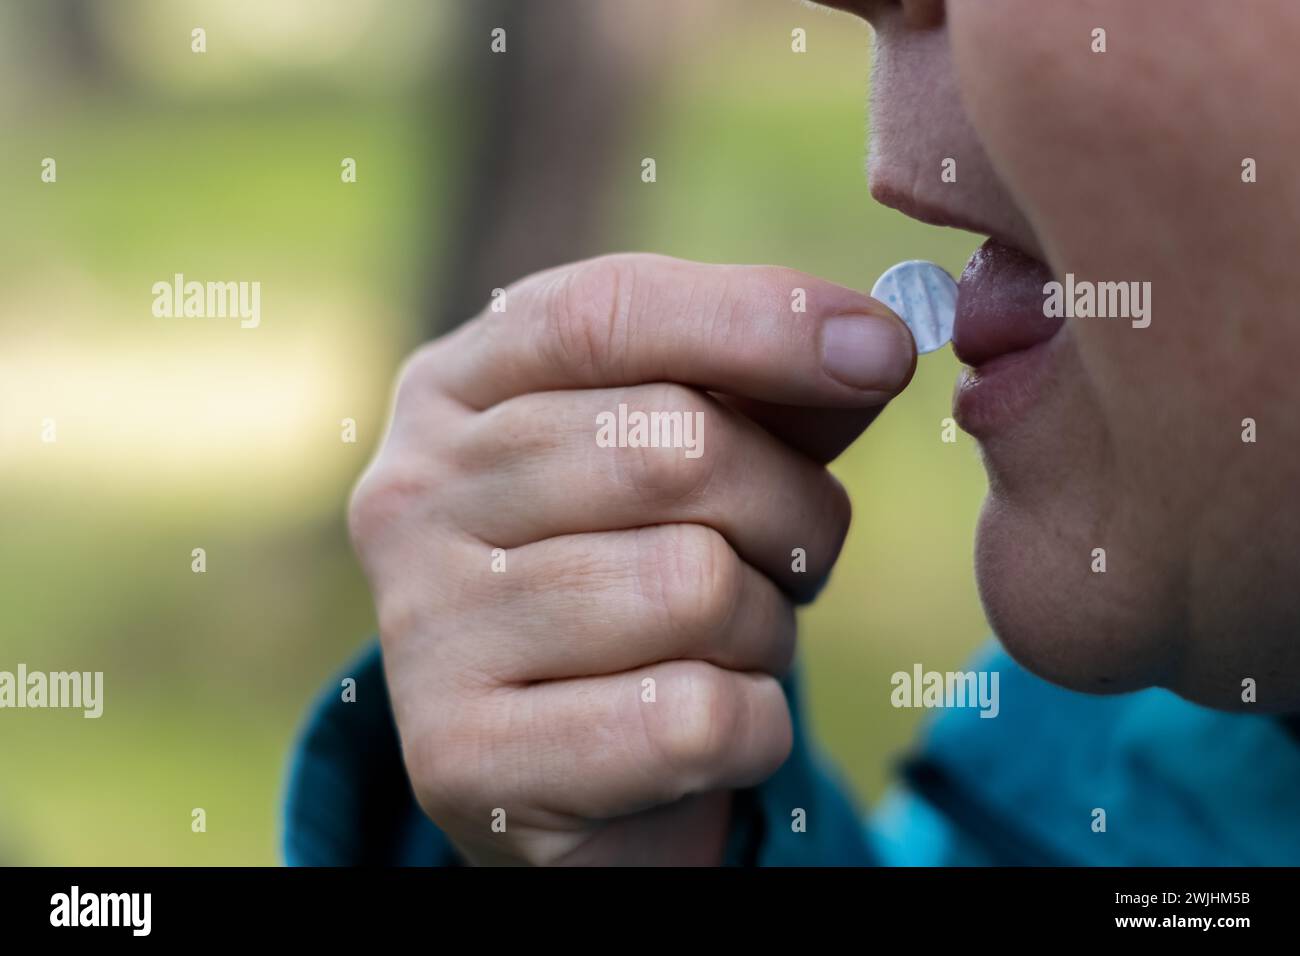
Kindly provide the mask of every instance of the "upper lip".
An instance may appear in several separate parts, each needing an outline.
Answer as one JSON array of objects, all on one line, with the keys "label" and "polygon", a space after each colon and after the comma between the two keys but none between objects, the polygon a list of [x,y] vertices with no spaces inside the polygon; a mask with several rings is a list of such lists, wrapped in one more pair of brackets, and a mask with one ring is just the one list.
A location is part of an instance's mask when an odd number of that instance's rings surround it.
[{"label": "upper lip", "polygon": [[872,197],[881,204],[893,208],[907,216],[928,225],[949,227],[984,235],[1009,245],[1010,241],[986,224],[976,219],[919,199],[912,193],[896,187],[884,180],[872,182],[870,189]]}]

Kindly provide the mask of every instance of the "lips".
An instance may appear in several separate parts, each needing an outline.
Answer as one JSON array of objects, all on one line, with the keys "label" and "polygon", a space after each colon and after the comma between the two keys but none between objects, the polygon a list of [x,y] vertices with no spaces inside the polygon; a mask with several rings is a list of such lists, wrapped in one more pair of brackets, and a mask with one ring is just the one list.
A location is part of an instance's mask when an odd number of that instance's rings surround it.
[{"label": "lips", "polygon": [[1031,348],[1052,338],[1063,324],[1064,319],[1044,317],[1044,285],[1053,279],[1050,269],[1043,263],[990,238],[972,257],[961,276],[953,338],[954,351],[961,361],[975,369],[1000,356]]},{"label": "lips", "polygon": [[1048,345],[1064,323],[1064,319],[1044,317],[1044,285],[1053,278],[1046,264],[990,239],[973,255],[960,280],[953,340],[955,354],[966,365],[954,396],[954,415],[962,428],[983,442],[1029,418],[1051,384],[1052,350]]}]

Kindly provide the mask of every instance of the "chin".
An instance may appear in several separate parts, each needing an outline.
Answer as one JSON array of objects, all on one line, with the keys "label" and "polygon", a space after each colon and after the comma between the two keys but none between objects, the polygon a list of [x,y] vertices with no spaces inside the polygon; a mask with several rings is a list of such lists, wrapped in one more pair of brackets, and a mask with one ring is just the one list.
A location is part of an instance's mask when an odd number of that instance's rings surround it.
[{"label": "chin", "polygon": [[1108,567],[1106,574],[1091,571],[1092,535],[1071,532],[1071,528],[1095,526],[1090,522],[1066,521],[1064,516],[1040,513],[990,492],[980,516],[975,549],[976,576],[982,604],[995,636],[1018,663],[1045,680],[1073,690],[1095,694],[1116,694],[1164,684],[1174,670],[1178,636],[1160,613],[1161,601],[1152,597],[1146,582]]},{"label": "chin", "polygon": [[[1277,580],[1260,580],[1258,567],[1289,568],[1297,538],[1274,525],[1277,540],[1250,543],[1251,574],[1234,574],[1234,562],[1215,560],[1208,569],[1188,567],[1174,531],[1141,519],[1153,511],[1148,500],[1132,501],[1126,510],[1115,494],[1090,489],[1082,472],[1074,480],[1036,481],[1007,489],[994,479],[980,515],[975,548],[975,570],[981,600],[992,631],[1016,663],[1053,684],[1089,694],[1117,694],[1161,686],[1198,705],[1225,711],[1277,714],[1300,712],[1300,602]],[[1089,558],[1100,540],[1107,549],[1107,572],[1093,573]],[[1255,681],[1255,700],[1243,701],[1243,679]]]}]

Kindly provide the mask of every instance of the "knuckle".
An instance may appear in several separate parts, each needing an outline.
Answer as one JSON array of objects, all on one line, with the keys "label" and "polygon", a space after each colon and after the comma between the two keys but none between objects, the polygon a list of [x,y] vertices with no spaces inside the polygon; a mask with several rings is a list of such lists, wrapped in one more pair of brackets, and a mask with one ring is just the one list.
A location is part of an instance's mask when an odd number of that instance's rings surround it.
[{"label": "knuckle", "polygon": [[833,562],[839,557],[845,538],[849,536],[849,525],[853,523],[853,501],[843,483],[831,472],[826,471],[826,494],[821,498],[826,504],[827,539],[829,543],[829,561]]},{"label": "knuckle", "polygon": [[467,694],[455,693],[430,706],[416,722],[408,743],[404,734],[403,759],[414,790],[421,805],[434,821],[447,821],[470,816],[483,804],[493,776],[490,764],[490,755],[496,740],[492,730],[502,719],[498,708],[481,699]]},{"label": "knuckle", "polygon": [[634,451],[632,470],[632,483],[640,498],[651,503],[664,503],[685,502],[699,497],[709,480],[710,467],[702,463],[703,459],[686,459],[678,449],[645,447],[628,451]]},{"label": "knuckle", "polygon": [[476,415],[471,425],[452,441],[445,463],[459,473],[471,476],[496,472],[506,472],[520,463],[534,463],[547,457],[562,445],[563,435],[557,424],[553,406],[531,394],[510,398]]},{"label": "knuckle", "polygon": [[850,496],[842,483],[827,470],[821,469],[813,515],[816,530],[813,538],[815,545],[809,552],[809,574],[795,576],[799,579],[791,585],[790,593],[797,604],[806,604],[814,600],[826,583],[845,543],[852,520],[852,505]]},{"label": "knuckle", "polygon": [[755,720],[768,730],[759,738],[764,746],[762,752],[756,755],[756,764],[753,770],[755,782],[764,779],[779,768],[790,755],[793,748],[794,738],[793,722],[788,701],[780,682],[773,677],[767,676],[758,679],[753,688],[753,698],[751,706],[756,716]]},{"label": "knuckle", "polygon": [[383,589],[375,588],[374,603],[375,603],[377,631],[382,644],[389,652],[406,637],[418,632],[421,610],[405,591],[387,585]]},{"label": "knuckle", "polygon": [[425,471],[397,465],[377,465],[370,468],[358,483],[351,496],[348,509],[348,522],[349,532],[354,544],[359,550],[394,526],[426,501],[430,491],[431,479]]},{"label": "knuckle", "polygon": [[645,404],[648,408],[663,411],[681,411],[684,415],[698,412],[706,412],[709,406],[705,396],[694,388],[674,382],[662,382],[627,390],[629,405],[635,400]]},{"label": "knuckle", "polygon": [[846,538],[852,521],[852,502],[849,494],[843,483],[826,470],[827,484],[827,492],[824,498],[828,513],[828,521],[831,538],[835,545],[834,552],[836,554]]},{"label": "knuckle", "polygon": [[416,399],[427,395],[436,382],[437,370],[442,350],[442,339],[437,339],[422,345],[409,354],[399,368],[395,380],[395,407],[401,407]]},{"label": "knuckle", "polygon": [[739,560],[725,538],[714,529],[701,525],[686,524],[675,527],[666,546],[656,548],[649,559],[650,569],[647,575],[654,582],[648,588],[669,622],[680,633],[691,637],[712,636],[724,629],[734,614],[740,595],[742,576]]},{"label": "knuckle", "polygon": [[619,451],[627,453],[627,471],[624,478],[642,500],[655,504],[673,504],[699,499],[710,485],[720,457],[715,436],[710,436],[710,453],[690,457],[683,446],[688,417],[700,412],[707,414],[707,405],[700,394],[689,388],[674,384],[665,384],[649,389],[637,389],[635,396],[629,395],[629,407],[646,413],[650,434],[648,443]]},{"label": "knuckle", "polygon": [[543,355],[560,367],[574,371],[602,367],[619,355],[621,335],[626,326],[626,304],[624,294],[631,266],[626,256],[605,256],[580,263],[562,273],[551,284],[545,299],[544,320],[541,326],[541,350]]},{"label": "knuckle", "polygon": [[[434,483],[432,472],[434,463],[448,460],[449,456],[432,454],[433,446],[446,445],[448,438],[440,432],[430,433],[427,401],[436,384],[439,341],[420,347],[406,359],[396,377],[396,389],[392,417],[381,450],[355,485],[348,501],[347,524],[353,544],[359,547],[392,525],[395,519],[405,516],[417,503],[426,501]],[[409,447],[418,447],[429,454],[421,456],[412,455]],[[429,440],[413,443],[408,440],[416,434]]]},{"label": "knuckle", "polygon": [[417,745],[405,749],[405,762],[413,789],[422,808],[430,818],[437,822],[464,811],[478,801],[478,783],[471,754],[445,734],[431,733],[421,737]]},{"label": "knuckle", "polygon": [[654,724],[653,745],[664,762],[677,776],[684,793],[697,788],[701,776],[716,765],[737,729],[737,708],[725,672],[711,665],[694,662],[680,662],[671,690],[674,706],[662,710],[663,719]]}]

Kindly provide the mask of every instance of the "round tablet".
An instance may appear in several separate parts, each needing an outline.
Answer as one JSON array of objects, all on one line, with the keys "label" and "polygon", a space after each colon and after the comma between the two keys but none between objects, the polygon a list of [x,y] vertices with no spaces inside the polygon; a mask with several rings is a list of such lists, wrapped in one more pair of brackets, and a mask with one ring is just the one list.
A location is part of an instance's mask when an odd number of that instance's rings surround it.
[{"label": "round tablet", "polygon": [[889,268],[876,282],[871,291],[871,296],[886,304],[903,319],[915,339],[918,354],[930,353],[948,343],[952,337],[958,290],[957,284],[945,270],[930,261],[913,260],[899,263]]}]

